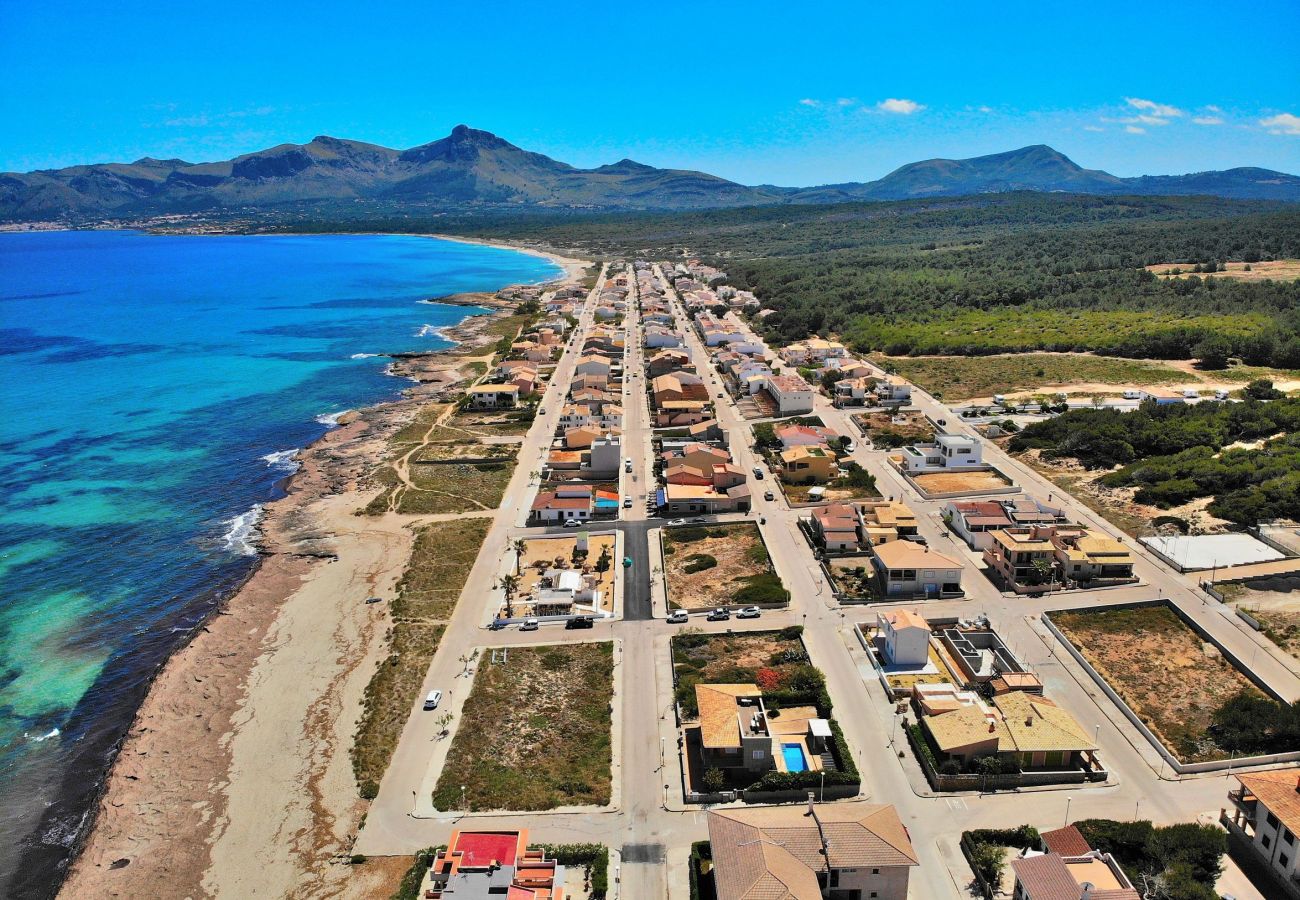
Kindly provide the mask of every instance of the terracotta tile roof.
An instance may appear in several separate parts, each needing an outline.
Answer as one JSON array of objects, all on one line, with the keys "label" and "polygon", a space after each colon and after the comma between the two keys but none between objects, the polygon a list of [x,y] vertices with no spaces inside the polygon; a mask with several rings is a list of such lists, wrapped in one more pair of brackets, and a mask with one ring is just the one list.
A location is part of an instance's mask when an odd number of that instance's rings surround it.
[{"label": "terracotta tile roof", "polygon": [[961,569],[960,562],[912,541],[899,540],[877,545],[872,549],[882,564],[890,569]]},{"label": "terracotta tile roof", "polygon": [[822,896],[816,876],[828,863],[834,868],[917,866],[917,856],[893,805],[851,803],[816,807],[830,847],[829,861],[823,857],[817,825],[802,806],[715,810],[708,815],[718,900],[819,900]]},{"label": "terracotta tile roof", "polygon": [[1024,890],[1032,900],[1080,900],[1081,889],[1070,873],[1062,857],[1055,854],[1045,854],[1012,860],[1011,865]]},{"label": "terracotta tile roof", "polygon": [[737,708],[737,697],[761,697],[761,689],[755,684],[701,684],[695,686],[703,747],[712,748],[733,748],[742,746]]},{"label": "terracotta tile roof", "polygon": [[1300,766],[1284,769],[1267,771],[1237,776],[1244,787],[1254,794],[1264,806],[1294,833],[1300,833]]},{"label": "terracotta tile roof", "polygon": [[1064,856],[1079,856],[1089,853],[1092,849],[1082,834],[1075,825],[1068,825],[1063,828],[1042,832],[1040,836],[1045,847],[1051,852]]},{"label": "terracotta tile roof", "polygon": [[1095,750],[1096,746],[1091,738],[1070,714],[1045,698],[1018,691],[1013,691],[994,698],[994,703],[1005,717],[1005,724],[1014,743],[1010,749],[1026,752]]},{"label": "terracotta tile roof", "polygon": [[886,613],[882,616],[894,628],[915,626],[930,630],[929,623],[920,615],[910,610],[902,609]]}]

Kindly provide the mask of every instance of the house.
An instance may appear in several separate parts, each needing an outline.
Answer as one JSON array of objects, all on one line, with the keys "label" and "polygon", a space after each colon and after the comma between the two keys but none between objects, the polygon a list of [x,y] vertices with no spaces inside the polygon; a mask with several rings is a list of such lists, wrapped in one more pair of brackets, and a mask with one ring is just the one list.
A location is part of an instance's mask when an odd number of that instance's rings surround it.
[{"label": "house", "polygon": [[683,445],[678,449],[664,452],[661,457],[665,468],[678,464],[685,464],[707,472],[711,470],[713,465],[732,461],[730,455],[726,450],[700,443],[690,442]]},{"label": "house", "polygon": [[581,357],[575,367],[575,375],[593,375],[608,378],[611,372],[611,361],[603,355],[589,354]]},{"label": "house", "polygon": [[1038,694],[1043,692],[1042,681],[1025,667],[988,624],[959,623],[943,627],[937,632],[940,643],[947,653],[948,669],[966,688],[977,688],[987,684],[995,695],[1015,690]]},{"label": "house", "polygon": [[991,533],[1012,527],[1013,522],[1001,504],[993,501],[950,501],[943,507],[942,517],[951,529],[973,549],[987,550],[992,542]]},{"label": "house", "polygon": [[763,703],[761,690],[756,684],[699,684],[694,687],[699,714],[701,748],[704,766],[725,769],[742,769],[759,772],[774,768],[773,741],[768,729],[767,713]]},{"label": "house", "polygon": [[877,382],[874,389],[876,400],[881,406],[898,406],[905,405],[911,401],[912,386],[909,382],[893,378],[886,378]]},{"label": "house", "polygon": [[680,400],[678,401],[667,401],[657,404],[659,408],[655,416],[655,427],[668,427],[687,426],[699,423],[711,418],[707,403],[702,401],[694,401]]},{"label": "house", "polygon": [[469,390],[469,409],[476,410],[484,410],[513,408],[518,406],[520,395],[520,387],[514,384],[507,385],[482,385],[474,387]]},{"label": "house", "polygon": [[[420,896],[432,900],[488,900],[494,896],[511,900],[563,900],[570,896],[566,891],[566,867],[547,857],[545,850],[528,848],[528,830],[521,829],[497,831],[453,831],[445,849],[439,849],[421,885]],[[578,877],[577,886],[580,890],[582,879]]]},{"label": "house", "polygon": [[591,518],[594,506],[594,497],[593,488],[588,485],[564,484],[557,486],[556,490],[539,492],[532,505],[530,518],[533,524],[559,524],[574,519],[585,522]]},{"label": "house", "polygon": [[607,433],[591,442],[584,473],[586,477],[607,476],[616,476],[621,467],[622,451],[621,437],[612,433]]},{"label": "house", "polygon": [[1034,527],[1026,529],[1000,529],[989,533],[989,546],[983,552],[984,563],[996,582],[1018,592],[1047,590],[1058,577],[1055,564],[1055,548],[1046,529]]},{"label": "house", "polygon": [[652,355],[646,362],[647,374],[651,379],[675,370],[688,368],[690,364],[690,356],[684,352],[673,350],[662,350]]},{"label": "house", "polygon": [[726,442],[726,434],[719,424],[714,418],[688,426],[688,433],[692,440],[703,442]]},{"label": "house", "polygon": [[1300,877],[1300,854],[1297,844],[1297,836],[1300,832],[1300,766],[1281,769],[1234,775],[1240,783],[1240,788],[1227,794],[1234,807],[1231,819],[1226,814],[1220,817],[1231,832],[1247,842],[1250,849],[1280,881],[1294,888]]},{"label": "house", "polygon": [[683,342],[680,334],[668,328],[660,326],[647,326],[644,333],[644,343],[647,348],[677,348],[682,346]]},{"label": "house", "polygon": [[1134,556],[1127,546],[1103,533],[1086,527],[1056,524],[1006,528],[991,532],[989,545],[984,552],[986,565],[1002,584],[1018,593],[1032,593],[1080,584],[1120,584],[1134,581]]},{"label": "house", "polygon": [[978,438],[960,435],[942,434],[937,436],[932,444],[909,445],[902,448],[901,466],[905,472],[913,474],[932,472],[985,468],[982,458],[982,445]]},{"label": "house", "polygon": [[1014,900],[1141,900],[1141,896],[1112,855],[1093,850],[1078,829],[1073,825],[1040,834],[1040,838],[1047,851],[1028,849],[1010,863],[1015,876]]},{"label": "house", "polygon": [[780,477],[782,481],[792,484],[828,483],[840,474],[835,454],[826,445],[799,445],[783,451],[779,455],[781,463]]},{"label": "house", "polygon": [[792,424],[777,427],[774,431],[775,438],[780,441],[782,448],[787,450],[797,446],[807,446],[824,445],[838,437],[835,432],[822,426],[811,426],[799,424]]},{"label": "house", "polygon": [[873,562],[880,583],[886,595],[906,597],[923,595],[927,597],[956,596],[962,594],[961,581],[962,566],[960,562],[912,541],[897,540],[872,546]]},{"label": "house", "polygon": [[916,613],[909,610],[897,610],[877,615],[877,625],[884,639],[884,653],[886,662],[891,665],[924,666],[929,659],[931,629],[927,621]]},{"label": "house", "polygon": [[848,406],[863,405],[871,394],[875,385],[875,380],[869,377],[847,377],[835,382],[833,386],[833,396],[835,404],[839,406]]},{"label": "house", "polygon": [[811,386],[798,375],[783,374],[764,376],[762,386],[771,396],[776,405],[777,412],[781,415],[793,415],[812,412],[814,402],[814,392]]},{"label": "house", "polygon": [[909,836],[893,805],[859,803],[817,806],[803,806],[712,809],[707,816],[717,900],[820,900],[825,897],[900,900],[907,899],[910,869],[920,863]]},{"label": "house", "polygon": [[582,426],[565,429],[563,438],[564,446],[568,449],[573,450],[589,448],[595,440],[599,439],[603,433],[600,429]]},{"label": "house", "polygon": [[537,587],[530,599],[533,615],[568,615],[574,612],[575,605],[580,604],[592,611],[599,611],[603,592],[599,590],[600,575],[592,573],[585,573],[579,570],[563,568],[553,568],[542,573]]},{"label": "house", "polygon": [[723,490],[716,489],[711,485],[668,484],[659,490],[659,505],[669,514],[715,514],[747,511],[750,507],[750,491],[747,484],[742,483]]},{"label": "house", "polygon": [[1062,769],[1091,768],[1097,748],[1091,737],[1072,716],[1047,698],[1022,691],[1012,691],[994,697],[989,702],[937,714],[920,716],[919,722],[937,749],[946,756],[966,766],[979,757],[996,755],[1014,763],[1022,769]]},{"label": "house", "polygon": [[858,507],[847,503],[833,502],[814,509],[810,519],[810,524],[816,538],[825,550],[833,552],[842,551],[858,551],[863,547],[861,514]]},{"label": "house", "polygon": [[914,512],[900,501],[884,500],[863,502],[858,505],[862,512],[863,530],[865,536],[871,545],[881,544],[901,538],[915,537],[918,533],[918,523]]}]

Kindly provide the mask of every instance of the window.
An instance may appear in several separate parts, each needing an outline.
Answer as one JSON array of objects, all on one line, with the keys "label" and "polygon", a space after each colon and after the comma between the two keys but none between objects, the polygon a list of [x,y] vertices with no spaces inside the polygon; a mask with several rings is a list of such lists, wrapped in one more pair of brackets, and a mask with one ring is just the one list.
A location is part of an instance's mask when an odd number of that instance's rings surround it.
[{"label": "window", "polygon": [[1279,820],[1275,815],[1270,812],[1266,816],[1266,821],[1269,826],[1275,829],[1279,826]]},{"label": "window", "polygon": [[879,875],[880,873],[880,869],[878,868],[874,868],[870,871],[872,875]]},{"label": "window", "polygon": [[1263,835],[1261,832],[1261,844],[1264,849],[1269,849],[1271,845],[1271,838],[1267,835]]},{"label": "window", "polygon": [[1279,865],[1281,869],[1285,870],[1289,868],[1290,859],[1287,854],[1284,853],[1279,855]]},{"label": "window", "polygon": [[756,760],[760,760],[766,757],[765,751],[761,750],[753,750],[752,753],[752,759]]}]

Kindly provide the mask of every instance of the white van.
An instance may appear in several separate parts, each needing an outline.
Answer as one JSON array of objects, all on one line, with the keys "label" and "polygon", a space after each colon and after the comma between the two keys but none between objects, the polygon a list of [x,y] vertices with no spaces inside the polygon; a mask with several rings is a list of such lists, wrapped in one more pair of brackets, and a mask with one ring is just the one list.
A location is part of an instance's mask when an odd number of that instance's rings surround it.
[{"label": "white van", "polygon": [[442,692],[439,690],[432,690],[426,697],[423,706],[424,711],[436,710],[442,698]]},{"label": "white van", "polygon": [[1223,401],[1229,399],[1230,392],[1226,389],[1217,389],[1214,394],[1214,400]]},{"label": "white van", "polygon": [[1006,404],[1005,396],[1001,394],[995,394],[992,399],[994,404],[1000,406]]},{"label": "white van", "polygon": [[1122,398],[1128,400],[1141,400],[1144,396],[1144,392],[1140,390],[1132,389],[1123,391]]},{"label": "white van", "polygon": [[1193,388],[1188,388],[1183,390],[1182,394],[1185,399],[1199,399],[1199,392]]}]

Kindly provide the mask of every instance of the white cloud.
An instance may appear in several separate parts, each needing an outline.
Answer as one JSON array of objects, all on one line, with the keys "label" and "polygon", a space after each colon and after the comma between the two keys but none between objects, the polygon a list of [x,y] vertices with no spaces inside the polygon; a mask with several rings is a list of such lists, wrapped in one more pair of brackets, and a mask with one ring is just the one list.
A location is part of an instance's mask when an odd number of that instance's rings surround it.
[{"label": "white cloud", "polygon": [[982,105],[977,108],[979,112],[987,114],[993,113],[994,111],[992,108],[986,105]]},{"label": "white cloud", "polygon": [[1300,135],[1300,116],[1289,113],[1282,113],[1267,118],[1261,119],[1259,124],[1269,130],[1270,134],[1281,135]]},{"label": "white cloud", "polygon": [[841,107],[846,107],[856,105],[858,101],[854,98],[837,98],[836,104]]},{"label": "white cloud", "polygon": [[1083,125],[1083,130],[1091,132],[1104,132],[1106,129],[1102,127],[1093,125]]},{"label": "white cloud", "polygon": [[1169,119],[1150,115],[1139,115],[1123,120],[1129,123],[1156,126],[1164,126],[1170,124]]},{"label": "white cloud", "polygon": [[1222,113],[1222,109],[1215,105],[1208,105],[1203,108],[1207,112],[1217,114]]},{"label": "white cloud", "polygon": [[1126,132],[1132,134],[1145,134],[1147,129],[1134,125],[1128,125],[1125,129]]},{"label": "white cloud", "polygon": [[883,112],[902,115],[910,115],[926,108],[925,106],[909,99],[889,98],[876,103],[876,108]]},{"label": "white cloud", "polygon": [[1125,97],[1126,102],[1132,107],[1158,117],[1167,118],[1184,116],[1184,111],[1176,107],[1141,98]]},{"label": "white cloud", "polygon": [[1205,116],[1199,116],[1193,117],[1192,122],[1197,125],[1206,126],[1216,126],[1224,123],[1224,119],[1218,116],[1210,115]]},{"label": "white cloud", "polygon": [[799,100],[799,104],[807,107],[818,108],[822,105],[820,100],[809,98],[804,98]]}]

